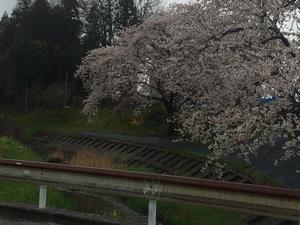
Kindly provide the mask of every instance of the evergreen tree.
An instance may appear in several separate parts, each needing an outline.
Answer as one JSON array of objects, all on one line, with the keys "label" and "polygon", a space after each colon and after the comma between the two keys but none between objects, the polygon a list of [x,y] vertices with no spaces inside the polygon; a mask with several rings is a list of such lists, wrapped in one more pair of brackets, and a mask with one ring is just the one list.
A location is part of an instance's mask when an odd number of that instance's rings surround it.
[{"label": "evergreen tree", "polygon": [[95,2],[93,2],[91,7],[86,18],[85,32],[83,40],[83,49],[85,52],[102,46],[104,37],[102,29],[103,25],[103,21],[101,16],[101,12],[99,12],[99,8]]},{"label": "evergreen tree", "polygon": [[[10,17],[6,12],[0,20],[0,99],[8,104],[17,108],[22,108],[26,111],[34,104],[33,95],[39,95],[30,93],[33,88],[42,91],[54,85],[76,89],[80,87],[72,75],[80,62],[80,58],[89,50],[100,47],[106,47],[112,45],[114,39],[121,29],[137,24],[142,20],[134,0],[91,0],[86,17],[82,17],[82,0],[17,0],[17,4]],[[155,0],[139,0],[142,1],[157,1]],[[84,30],[81,21],[84,21]],[[83,29],[84,35],[81,34]]]},{"label": "evergreen tree", "polygon": [[33,1],[31,0],[17,0],[17,2],[16,9],[21,12],[28,12],[30,9],[33,3]]},{"label": "evergreen tree", "polygon": [[30,103],[29,94],[30,89],[35,82],[41,85],[42,76],[45,71],[44,69],[47,62],[46,52],[47,46],[45,42],[31,39],[27,34],[18,33],[14,38],[13,42],[7,51],[6,55],[6,59],[8,66],[8,71],[10,71],[10,77],[11,84],[8,84],[13,88],[14,92],[12,92],[15,103],[22,105],[25,112],[27,112],[29,108]]},{"label": "evergreen tree", "polygon": [[106,10],[105,11],[105,17],[103,18],[106,18],[107,34],[107,45],[110,46],[112,45],[112,43],[114,36],[114,8],[115,4],[114,0],[107,0],[105,6]]},{"label": "evergreen tree", "polygon": [[25,32],[29,30],[31,25],[29,20],[29,16],[31,9],[33,3],[32,0],[18,0],[15,8],[12,13],[12,19],[16,25],[16,26],[20,32]]},{"label": "evergreen tree", "polygon": [[56,28],[57,32],[51,35],[51,36],[55,37],[57,42],[59,42],[62,47],[65,48],[70,45],[72,45],[74,41],[75,42],[79,41],[79,37],[81,29],[81,23],[79,15],[79,8],[78,10],[79,5],[77,1],[75,0],[62,0],[61,4],[56,5],[53,9],[53,24]]},{"label": "evergreen tree", "polygon": [[9,22],[9,17],[7,12],[4,12],[4,13],[1,18],[0,23],[0,31],[1,33],[5,32],[4,30],[5,28]]},{"label": "evergreen tree", "polygon": [[139,20],[137,12],[137,8],[134,0],[119,0],[117,5],[116,12],[116,16],[115,25],[117,30],[125,28],[130,26],[137,25],[139,22]]},{"label": "evergreen tree", "polygon": [[66,11],[68,17],[72,19],[77,19],[75,20],[79,19],[79,4],[77,0],[62,0],[61,3],[65,10],[65,13]]},{"label": "evergreen tree", "polygon": [[[74,77],[72,76],[75,70],[76,70],[76,66],[80,63],[81,49],[79,36],[81,31],[81,22],[80,18],[79,9],[80,5],[79,5],[77,0],[61,0],[61,9],[58,9],[58,17],[57,24],[60,28],[60,33],[62,42],[60,46],[61,50],[61,61],[59,74],[58,79],[59,82],[64,82],[66,88],[65,92],[67,97],[67,95],[68,90],[71,82],[72,86],[74,82]],[[67,99],[66,97],[65,103],[67,103]]]},{"label": "evergreen tree", "polygon": [[138,18],[137,8],[134,0],[93,0],[87,14],[85,26],[85,35],[83,39],[83,46],[85,50],[89,50],[94,48],[101,47],[111,46],[114,38],[120,30],[133,25],[138,24],[139,19]]},{"label": "evergreen tree", "polygon": [[14,25],[10,19],[7,13],[5,12],[2,17],[0,21],[0,55],[5,53],[6,50],[11,43],[14,35]]},{"label": "evergreen tree", "polygon": [[33,39],[40,39],[47,40],[51,39],[51,33],[54,32],[53,25],[52,27],[51,9],[50,5],[47,0],[36,0],[32,5],[30,14],[28,16],[29,23],[30,25],[28,33],[30,34]]},{"label": "evergreen tree", "polygon": [[[19,0],[11,16],[4,14],[0,22],[0,80],[1,84],[0,91],[0,100],[3,99],[11,106],[28,111],[34,104],[34,99],[39,95],[38,93],[57,83],[64,84],[69,81],[68,86],[72,85],[73,80],[72,75],[80,58],[80,42],[79,38],[81,29],[81,24],[79,16],[78,4],[76,0],[72,0],[52,1],[52,5],[46,0]],[[39,92],[33,92],[33,90],[39,90]]]}]

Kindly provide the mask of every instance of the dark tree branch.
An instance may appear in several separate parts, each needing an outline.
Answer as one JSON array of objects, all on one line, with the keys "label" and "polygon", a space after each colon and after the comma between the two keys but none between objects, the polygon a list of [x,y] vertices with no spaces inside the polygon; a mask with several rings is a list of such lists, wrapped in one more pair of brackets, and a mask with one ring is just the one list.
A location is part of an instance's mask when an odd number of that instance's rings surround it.
[{"label": "dark tree branch", "polygon": [[161,98],[156,97],[149,95],[142,94],[141,92],[138,92],[138,95],[145,98],[159,101],[163,102],[165,101]]},{"label": "dark tree branch", "polygon": [[289,41],[284,35],[280,34],[279,35],[273,36],[262,41],[261,43],[264,44],[268,43],[269,41],[276,40],[281,40],[283,44],[287,47],[290,47],[290,45]]}]

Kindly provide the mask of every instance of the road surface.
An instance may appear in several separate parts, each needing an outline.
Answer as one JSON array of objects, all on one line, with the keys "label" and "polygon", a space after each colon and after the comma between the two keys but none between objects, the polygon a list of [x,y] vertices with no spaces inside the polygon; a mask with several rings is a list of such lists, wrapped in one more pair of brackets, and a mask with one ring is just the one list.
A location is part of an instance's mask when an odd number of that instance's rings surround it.
[{"label": "road surface", "polygon": [[21,219],[14,219],[8,218],[4,218],[0,216],[0,224],[3,225],[60,225],[60,224],[49,222],[33,222]]}]

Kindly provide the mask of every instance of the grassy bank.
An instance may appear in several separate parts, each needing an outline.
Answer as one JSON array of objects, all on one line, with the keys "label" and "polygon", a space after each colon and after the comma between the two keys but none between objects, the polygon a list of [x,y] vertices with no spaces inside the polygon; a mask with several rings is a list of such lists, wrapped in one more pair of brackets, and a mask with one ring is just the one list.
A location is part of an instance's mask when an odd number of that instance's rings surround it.
[{"label": "grassy bank", "polygon": [[[166,121],[166,114],[164,110],[161,106],[155,106],[147,111],[143,116],[137,116],[131,111],[115,111],[106,108],[100,109],[97,115],[91,123],[88,122],[88,118],[82,114],[80,109],[67,108],[59,112],[55,111],[39,112],[35,112],[27,114],[17,113],[10,113],[7,117],[14,121],[19,131],[21,141],[22,140],[30,140],[32,136],[39,131],[45,131],[57,133],[71,134],[75,134],[81,131],[109,132],[113,133],[137,136],[167,136],[168,125]],[[237,171],[250,177],[258,183],[262,184],[266,184],[274,186],[279,186],[278,182],[271,179],[252,169],[250,165],[233,160],[225,162],[233,171]],[[185,155],[201,159],[206,161],[206,155],[185,149],[176,151],[178,154]]]},{"label": "grassy bank", "polygon": [[[39,189],[38,185],[29,183],[12,181],[0,180],[0,201],[24,203],[38,205]],[[31,149],[27,147],[16,141],[14,141],[6,137],[0,137],[0,157],[3,158],[25,160],[38,161],[42,161],[42,158],[35,152]],[[70,198],[65,197],[62,193],[56,190],[49,188],[47,196],[47,204],[49,207],[58,208],[71,209],[75,210],[77,207],[77,203]]]},{"label": "grassy bank", "polygon": [[[164,224],[171,225],[243,225],[243,219],[241,215],[224,210],[220,209],[198,206],[175,203],[158,202],[157,209],[157,214],[158,220]],[[138,212],[146,214],[148,209],[148,201],[144,199],[131,198],[126,200],[127,204],[132,208]]]},{"label": "grassy bank", "polygon": [[13,159],[20,160],[40,161],[42,161],[42,158],[32,149],[25,146],[19,142],[6,137],[0,137],[0,157],[3,158]]},{"label": "grassy bank", "polygon": [[89,122],[87,117],[81,113],[81,109],[67,108],[59,112],[55,111],[39,112],[34,112],[26,114],[18,113],[7,113],[2,115],[12,120],[16,124],[21,140],[29,140],[36,132],[41,130],[51,132],[72,134],[87,130],[101,132],[107,132],[139,136],[145,136],[149,135],[154,136],[161,136],[167,134],[167,125],[165,111],[160,107],[155,107],[144,114],[144,116],[138,116],[131,111],[125,111],[119,112],[108,109],[101,109],[91,123]]}]

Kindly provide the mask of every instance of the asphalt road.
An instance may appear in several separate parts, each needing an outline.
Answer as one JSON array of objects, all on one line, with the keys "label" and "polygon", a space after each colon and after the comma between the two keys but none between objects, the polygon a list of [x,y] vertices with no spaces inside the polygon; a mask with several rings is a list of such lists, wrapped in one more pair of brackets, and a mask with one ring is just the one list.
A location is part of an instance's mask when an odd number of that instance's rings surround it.
[{"label": "asphalt road", "polygon": [[20,219],[16,219],[4,218],[0,216],[0,224],[3,225],[60,225],[60,224],[49,222],[33,222],[25,220]]}]

